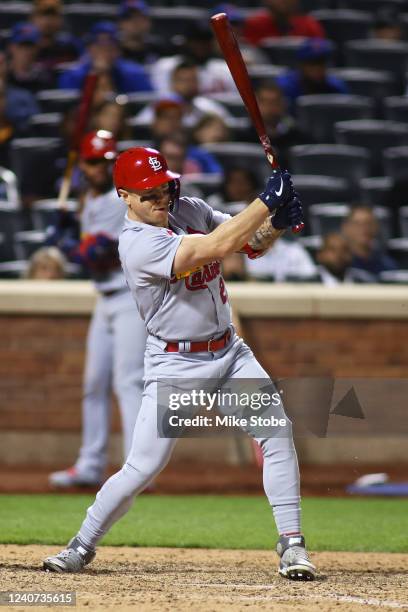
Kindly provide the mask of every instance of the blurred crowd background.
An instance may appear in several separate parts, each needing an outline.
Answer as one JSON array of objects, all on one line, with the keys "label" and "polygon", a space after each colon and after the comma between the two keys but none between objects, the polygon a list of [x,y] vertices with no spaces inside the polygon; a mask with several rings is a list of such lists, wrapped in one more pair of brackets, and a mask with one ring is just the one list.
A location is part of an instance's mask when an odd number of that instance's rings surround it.
[{"label": "blurred crowd background", "polygon": [[[225,262],[224,271],[228,280],[307,281],[335,285],[342,283],[408,283],[408,95],[408,0],[241,0],[228,4],[189,0],[187,7],[168,0],[125,0],[121,2],[75,2],[55,0],[37,0],[0,3],[0,278],[86,278],[87,272],[47,244],[47,229],[54,221],[59,189],[77,119],[81,89],[89,71],[99,75],[88,130],[109,129],[118,141],[119,151],[137,145],[158,147],[167,159],[171,170],[182,173],[182,194],[202,197],[215,208],[235,215],[260,192],[270,169],[212,33],[209,17],[218,12],[227,12],[246,61],[269,136],[276,148],[282,165],[290,170],[305,208],[306,227],[301,236],[285,235],[263,259],[249,260],[238,254]],[[81,173],[76,169],[68,204],[69,211],[78,211],[85,185]]]}]

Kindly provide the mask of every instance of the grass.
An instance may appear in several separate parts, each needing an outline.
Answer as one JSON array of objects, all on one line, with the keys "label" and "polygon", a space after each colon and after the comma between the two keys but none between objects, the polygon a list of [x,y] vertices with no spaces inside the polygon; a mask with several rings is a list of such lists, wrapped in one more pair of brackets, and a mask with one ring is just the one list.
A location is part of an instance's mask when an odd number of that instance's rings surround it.
[{"label": "grass", "polygon": [[[136,502],[132,510],[115,525],[102,542],[107,545],[249,549],[271,549],[276,541],[276,533],[269,505],[264,497],[181,496],[142,495]],[[303,500],[303,525],[309,547],[313,550],[408,552],[408,501],[391,499],[349,499],[307,498]],[[85,515],[86,509],[93,501],[93,495],[48,495],[0,495],[0,543],[63,545],[76,533]]]}]

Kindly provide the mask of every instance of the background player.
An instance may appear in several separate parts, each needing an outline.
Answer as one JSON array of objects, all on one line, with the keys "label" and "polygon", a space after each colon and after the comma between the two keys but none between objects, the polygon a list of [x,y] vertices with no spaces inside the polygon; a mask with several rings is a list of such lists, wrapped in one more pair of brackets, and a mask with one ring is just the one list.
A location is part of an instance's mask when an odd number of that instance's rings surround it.
[{"label": "background player", "polygon": [[81,261],[89,270],[99,295],[88,332],[83,395],[83,419],[82,444],[78,458],[74,466],[66,470],[52,473],[49,479],[53,486],[61,487],[100,484],[103,478],[107,462],[107,449],[110,420],[112,386],[118,399],[122,420],[125,458],[130,450],[134,426],[141,401],[143,385],[143,358],[146,340],[145,326],[136,309],[121,268],[118,253],[118,238],[123,226],[126,209],[124,202],[119,200],[112,186],[112,163],[116,156],[116,144],[110,132],[99,130],[87,134],[82,141],[80,151],[80,168],[87,182],[80,219],[81,240],[79,244],[67,238],[67,232],[72,220],[62,213],[62,238],[57,231],[54,236],[71,259]]},{"label": "background player", "polygon": [[[227,293],[221,273],[220,260],[243,247],[249,253],[260,252],[275,241],[287,227],[299,224],[303,219],[301,205],[287,172],[274,171],[261,195],[243,211],[233,218],[213,210],[203,201],[196,198],[178,197],[179,175],[169,171],[165,158],[153,149],[133,148],[120,155],[115,165],[114,182],[119,194],[128,207],[125,228],[120,237],[120,255],[123,269],[140,313],[146,323],[148,334],[145,358],[145,385],[142,404],[135,430],[131,451],[122,469],[105,483],[90,508],[78,534],[62,552],[45,560],[44,569],[59,572],[77,572],[94,558],[96,544],[115,522],[129,510],[135,498],[167,464],[177,439],[158,436],[158,417],[157,380],[163,378],[216,380],[219,388],[234,379],[261,379],[274,388],[267,373],[260,366],[250,350],[236,334],[232,326]],[[271,437],[272,431],[263,437],[255,436],[262,449],[264,458],[263,474],[264,488],[273,512],[280,537],[277,545],[281,575],[294,579],[314,579],[315,569],[309,559],[300,527],[300,504],[298,464],[292,437],[290,421],[286,420],[285,435]],[[279,417],[285,417],[283,406],[279,404]]]}]

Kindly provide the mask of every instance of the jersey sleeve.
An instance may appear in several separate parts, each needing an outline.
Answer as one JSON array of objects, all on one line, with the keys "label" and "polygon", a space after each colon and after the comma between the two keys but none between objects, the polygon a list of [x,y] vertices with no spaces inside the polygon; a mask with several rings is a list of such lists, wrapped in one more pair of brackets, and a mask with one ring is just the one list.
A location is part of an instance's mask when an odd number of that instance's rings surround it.
[{"label": "jersey sleeve", "polygon": [[143,239],[135,241],[127,252],[124,259],[124,263],[128,273],[136,284],[142,281],[161,278],[170,279],[172,275],[172,269],[175,256],[183,236],[164,232],[151,233]]},{"label": "jersey sleeve", "polygon": [[205,226],[206,226],[209,232],[213,231],[216,227],[232,218],[230,214],[223,213],[214,209],[208,204],[203,200],[199,198],[192,198],[194,203],[199,209],[200,213],[203,217]]}]

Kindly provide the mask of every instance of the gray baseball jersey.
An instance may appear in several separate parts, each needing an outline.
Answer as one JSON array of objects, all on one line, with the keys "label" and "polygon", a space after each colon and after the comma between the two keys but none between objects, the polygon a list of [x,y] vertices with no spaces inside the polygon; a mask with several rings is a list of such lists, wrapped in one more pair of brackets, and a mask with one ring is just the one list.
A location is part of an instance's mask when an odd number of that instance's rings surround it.
[{"label": "gray baseball jersey", "polygon": [[[81,216],[81,235],[94,234],[102,232],[108,235],[113,239],[118,239],[123,227],[125,215],[127,208],[123,200],[118,197],[115,188],[106,193],[95,197],[86,197],[85,204]],[[126,287],[126,281],[120,266],[108,272],[103,280],[94,281],[96,287],[98,291],[110,291]]]},{"label": "gray baseball jersey", "polygon": [[214,210],[201,199],[184,197],[179,199],[169,216],[169,228],[161,228],[130,220],[126,217],[124,229],[119,239],[119,253],[126,278],[141,315],[145,322],[148,333],[165,340],[202,340],[210,338],[225,331],[231,323],[231,315],[226,288],[221,271],[221,262],[215,261],[179,276],[172,274],[173,259],[185,234],[208,233],[231,217]]}]

